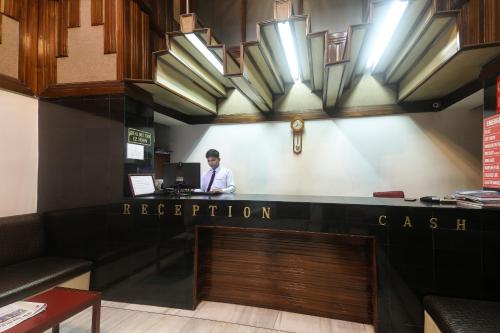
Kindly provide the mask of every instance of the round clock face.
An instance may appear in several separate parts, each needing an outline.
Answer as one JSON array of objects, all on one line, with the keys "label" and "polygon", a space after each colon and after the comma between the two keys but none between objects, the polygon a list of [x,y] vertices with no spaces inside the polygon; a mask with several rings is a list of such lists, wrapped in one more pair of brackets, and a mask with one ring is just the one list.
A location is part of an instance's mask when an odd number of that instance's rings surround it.
[{"label": "round clock face", "polygon": [[304,121],[301,119],[296,119],[292,121],[291,126],[293,130],[298,131],[302,130],[304,126]]}]

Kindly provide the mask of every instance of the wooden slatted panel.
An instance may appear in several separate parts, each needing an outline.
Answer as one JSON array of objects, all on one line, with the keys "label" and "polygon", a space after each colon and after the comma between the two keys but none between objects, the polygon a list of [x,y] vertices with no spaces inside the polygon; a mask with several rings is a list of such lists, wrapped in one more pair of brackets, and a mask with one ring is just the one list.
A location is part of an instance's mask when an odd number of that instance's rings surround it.
[{"label": "wooden slatted panel", "polygon": [[167,1],[165,0],[155,0],[152,4],[152,15],[151,19],[154,25],[156,26],[160,33],[164,35],[166,32],[167,9]]},{"label": "wooden slatted panel", "polygon": [[68,28],[71,28],[80,27],[80,0],[68,0]]},{"label": "wooden slatted panel", "polygon": [[39,15],[37,6],[31,6],[29,0],[20,0],[21,13],[20,22],[20,40],[19,63],[19,80],[28,86],[33,92],[37,92],[37,61],[38,51],[37,47],[38,27],[38,19]]},{"label": "wooden slatted panel", "polygon": [[94,26],[100,25],[104,24],[104,14],[103,16],[104,9],[104,5],[103,0],[91,0],[91,25]]},{"label": "wooden slatted panel", "polygon": [[141,79],[151,79],[151,73],[150,75],[151,70],[150,65],[151,67],[151,58],[150,49],[151,51],[150,42],[150,16],[143,12],[141,12],[141,23],[139,27],[139,31],[140,41],[139,45],[141,54],[139,58],[140,63],[142,68],[139,74]]},{"label": "wooden slatted panel", "polygon": [[116,0],[105,0],[105,12],[104,33],[105,31],[104,38],[104,50],[105,54],[116,53],[116,14],[117,16],[116,9]]},{"label": "wooden slatted panel", "polygon": [[0,12],[14,19],[19,21],[19,20],[21,16],[21,12],[22,0],[0,0]]},{"label": "wooden slatted panel", "polygon": [[37,91],[40,93],[50,85],[57,83],[56,52],[56,44],[57,37],[56,26],[59,6],[57,1],[41,0],[39,1],[38,16],[38,48],[37,52],[38,54],[37,69],[38,73],[37,82]]},{"label": "wooden slatted panel", "polygon": [[484,42],[484,29],[483,25],[484,21],[484,17],[482,13],[481,13],[483,5],[483,0],[469,0],[462,8],[461,16],[462,20],[461,25],[461,35],[463,45],[476,45]]},{"label": "wooden slatted panel", "polygon": [[157,51],[164,50],[167,48],[166,43],[166,39],[163,37],[158,36],[158,35],[154,33],[151,35],[152,41],[152,43],[153,51]]},{"label": "wooden slatted panel", "polygon": [[197,232],[197,284],[196,299],[264,307],[364,323],[373,324],[375,320],[375,300],[376,294],[375,267],[372,238],[315,233],[254,229],[215,227],[198,227]]},{"label": "wooden slatted panel", "polygon": [[339,32],[328,35],[327,55],[327,63],[332,63],[344,60],[344,56],[347,40],[347,32]]},{"label": "wooden slatted panel", "polygon": [[57,38],[56,53],[56,57],[64,57],[68,56],[68,50],[67,46],[68,36],[67,30],[68,24],[68,0],[61,0],[56,4],[58,5],[57,26]]},{"label": "wooden slatted panel", "polygon": [[0,45],[2,42],[2,23],[3,15],[4,14],[0,13]]},{"label": "wooden slatted panel", "polygon": [[125,77],[132,79],[151,79],[151,54],[150,19],[148,14],[144,12],[140,6],[135,1],[129,0],[125,0],[125,31]]},{"label": "wooden slatted panel", "polygon": [[500,2],[497,0],[485,0],[484,10],[485,18],[485,22],[484,26],[485,30],[485,43],[489,43],[496,42],[500,41]]}]

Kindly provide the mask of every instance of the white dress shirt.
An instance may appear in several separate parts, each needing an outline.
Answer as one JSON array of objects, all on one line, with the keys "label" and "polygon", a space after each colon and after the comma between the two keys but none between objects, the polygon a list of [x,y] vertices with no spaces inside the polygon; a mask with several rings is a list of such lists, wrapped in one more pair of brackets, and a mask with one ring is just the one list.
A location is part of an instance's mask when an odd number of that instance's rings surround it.
[{"label": "white dress shirt", "polygon": [[[226,168],[220,166],[215,169],[215,174],[213,182],[210,190],[216,189],[220,189],[224,193],[234,193],[236,188],[235,185],[232,171]],[[201,191],[207,191],[214,169],[210,169],[204,173],[201,179]]]}]

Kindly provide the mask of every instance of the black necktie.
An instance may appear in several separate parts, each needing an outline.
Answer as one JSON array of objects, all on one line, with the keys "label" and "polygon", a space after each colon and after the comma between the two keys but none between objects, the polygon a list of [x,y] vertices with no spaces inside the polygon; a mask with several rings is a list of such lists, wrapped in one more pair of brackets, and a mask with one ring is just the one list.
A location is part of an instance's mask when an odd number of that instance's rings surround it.
[{"label": "black necktie", "polygon": [[206,192],[210,192],[212,184],[213,184],[214,179],[216,171],[214,168],[212,175],[208,186]]}]

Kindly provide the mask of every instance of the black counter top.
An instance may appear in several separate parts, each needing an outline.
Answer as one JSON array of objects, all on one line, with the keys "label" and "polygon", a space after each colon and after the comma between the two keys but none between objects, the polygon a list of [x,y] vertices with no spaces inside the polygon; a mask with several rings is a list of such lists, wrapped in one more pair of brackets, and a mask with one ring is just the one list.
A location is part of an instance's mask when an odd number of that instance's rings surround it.
[{"label": "black counter top", "polygon": [[406,201],[400,198],[386,198],[364,197],[330,196],[310,196],[288,195],[251,194],[231,194],[209,195],[194,195],[182,197],[175,197],[166,195],[156,195],[131,198],[125,200],[167,200],[171,199],[190,200],[230,201],[243,201],[266,202],[310,203],[317,204],[333,204],[354,205],[385,206],[435,208],[464,209],[455,205],[445,205],[425,203],[417,199],[416,201]]}]

